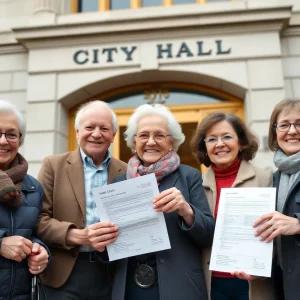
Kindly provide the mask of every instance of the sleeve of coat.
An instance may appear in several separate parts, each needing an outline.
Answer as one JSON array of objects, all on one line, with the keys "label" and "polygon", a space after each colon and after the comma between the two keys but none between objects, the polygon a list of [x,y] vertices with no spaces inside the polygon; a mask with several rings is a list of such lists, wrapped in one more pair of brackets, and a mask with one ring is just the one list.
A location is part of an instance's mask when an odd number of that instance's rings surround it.
[{"label": "sleeve of coat", "polygon": [[215,221],[211,214],[210,210],[204,190],[202,183],[202,178],[201,173],[197,170],[193,168],[193,172],[189,172],[186,178],[189,190],[189,202],[191,206],[194,211],[195,217],[194,223],[189,227],[185,226],[182,218],[179,218],[179,226],[201,247],[212,246],[215,225]]},{"label": "sleeve of coat", "polygon": [[[51,259],[51,253],[49,249],[46,244],[41,241],[41,240],[36,237],[35,236],[36,232],[34,232],[30,239],[32,242],[33,243],[37,243],[44,247],[48,254],[49,255],[48,260],[48,265]],[[42,208],[44,196],[44,192],[43,188],[41,184],[39,184],[38,187],[37,191],[39,194],[39,198],[40,200],[38,209],[40,213]]]},{"label": "sleeve of coat", "polygon": [[54,182],[54,178],[55,174],[51,166],[49,159],[45,158],[38,176],[38,180],[42,185],[44,189],[44,199],[42,209],[38,219],[37,228],[37,233],[40,238],[50,247],[63,248],[68,250],[71,248],[66,245],[66,236],[68,229],[72,227],[76,229],[76,225],[69,222],[59,221],[53,218],[53,206]]}]

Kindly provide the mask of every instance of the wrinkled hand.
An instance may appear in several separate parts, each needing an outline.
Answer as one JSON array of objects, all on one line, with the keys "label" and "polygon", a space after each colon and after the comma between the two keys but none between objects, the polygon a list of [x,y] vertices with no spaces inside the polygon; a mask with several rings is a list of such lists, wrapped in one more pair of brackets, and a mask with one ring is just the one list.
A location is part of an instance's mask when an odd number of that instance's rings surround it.
[{"label": "wrinkled hand", "polygon": [[153,203],[153,208],[158,212],[162,212],[169,213],[175,211],[183,218],[188,225],[190,225],[193,223],[194,215],[193,209],[191,207],[185,200],[182,194],[177,188],[173,187],[162,192],[154,198]]},{"label": "wrinkled hand", "polygon": [[102,252],[104,251],[106,246],[114,242],[119,234],[118,228],[112,223],[110,222],[100,222],[90,225],[86,228],[87,232],[87,236],[89,243],[89,245],[97,251]]},{"label": "wrinkled hand", "polygon": [[271,242],[275,238],[280,235],[294,235],[300,233],[300,223],[298,219],[293,217],[290,217],[278,212],[273,212],[264,215],[254,222],[253,227],[256,227],[260,225],[255,234],[256,236],[260,236],[261,241]]},{"label": "wrinkled hand", "polygon": [[29,256],[28,255],[28,260],[29,272],[32,274],[38,274],[44,271],[48,264],[48,257],[49,257],[48,253],[45,248],[41,245],[37,243],[33,243],[32,250]]},{"label": "wrinkled hand", "polygon": [[19,262],[20,262],[28,256],[31,252],[32,246],[32,242],[29,240],[21,236],[11,236],[9,237],[4,237],[2,240],[1,250],[0,254],[7,259],[13,260]]},{"label": "wrinkled hand", "polygon": [[253,275],[248,274],[243,271],[233,271],[235,272],[231,272],[231,276],[232,275],[240,279],[251,281],[261,277]]},{"label": "wrinkled hand", "polygon": [[182,216],[189,213],[191,208],[190,206],[185,200],[182,194],[177,188],[173,187],[162,192],[154,198],[153,203],[153,207],[156,211],[169,213],[175,211],[175,209],[178,213],[178,214]]},{"label": "wrinkled hand", "polygon": [[11,191],[7,193],[2,196],[2,199],[5,201],[9,201],[11,199],[15,198],[15,197],[20,195],[22,192],[20,191]]}]

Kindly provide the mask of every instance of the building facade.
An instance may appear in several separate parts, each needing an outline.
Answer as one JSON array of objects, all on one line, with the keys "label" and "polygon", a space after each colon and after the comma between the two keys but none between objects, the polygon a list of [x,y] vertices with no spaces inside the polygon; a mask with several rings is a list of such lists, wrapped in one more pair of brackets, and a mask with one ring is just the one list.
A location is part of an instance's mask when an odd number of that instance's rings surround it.
[{"label": "building facade", "polygon": [[119,120],[119,130],[112,147],[113,155],[126,161],[131,154],[124,143],[122,134],[128,119],[134,108],[143,103],[165,103],[174,113],[181,124],[187,140],[179,152],[183,163],[199,167],[189,151],[189,139],[197,123],[208,113],[219,110],[232,112],[243,118],[260,140],[260,148],[254,161],[255,165],[264,168],[273,169],[272,154],[267,148],[268,122],[273,106],[284,98],[300,98],[300,1],[293,0],[106,0],[0,0],[0,99],[11,101],[25,114],[27,122],[26,138],[22,150],[30,166],[30,173],[36,176],[44,156],[74,149],[76,145],[73,123],[75,112],[79,105],[91,99],[101,99],[110,103],[117,113]]}]

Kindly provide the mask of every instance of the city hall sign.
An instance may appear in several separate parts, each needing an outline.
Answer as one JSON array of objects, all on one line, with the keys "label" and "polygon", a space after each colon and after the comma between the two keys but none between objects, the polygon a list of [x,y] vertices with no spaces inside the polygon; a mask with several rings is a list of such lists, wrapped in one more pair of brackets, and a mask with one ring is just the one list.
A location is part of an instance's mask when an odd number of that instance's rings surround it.
[{"label": "city hall sign", "polygon": [[[159,60],[163,59],[166,60],[201,57],[206,57],[213,56],[217,57],[231,54],[231,47],[227,45],[225,46],[222,39],[210,40],[210,42],[201,40],[192,42],[191,41],[187,42],[160,43],[156,44],[156,50],[153,54]],[[73,62],[78,65],[93,64],[114,64],[115,62],[120,63],[136,61],[139,57],[139,46],[128,45],[130,46],[120,46],[97,48],[78,49],[73,54]]]}]

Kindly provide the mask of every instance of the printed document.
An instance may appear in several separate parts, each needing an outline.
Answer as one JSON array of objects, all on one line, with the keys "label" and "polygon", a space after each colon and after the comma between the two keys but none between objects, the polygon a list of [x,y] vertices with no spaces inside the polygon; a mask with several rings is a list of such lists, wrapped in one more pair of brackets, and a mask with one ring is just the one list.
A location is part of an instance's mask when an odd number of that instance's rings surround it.
[{"label": "printed document", "polygon": [[276,188],[222,188],[221,192],[219,205],[210,264],[210,270],[229,272],[240,270],[252,275],[270,277],[271,273],[273,242],[268,243],[261,241],[259,237],[255,237],[255,232],[258,228],[253,228],[252,223],[264,214],[275,211],[276,192]]},{"label": "printed document", "polygon": [[107,246],[108,253],[110,261],[152,252],[160,251],[171,248],[166,225],[164,216],[162,212],[156,212],[153,208],[153,198],[159,194],[156,179],[154,174],[147,175],[135,178],[93,189],[93,193],[97,208],[98,213],[101,221],[112,221],[119,229],[119,235],[114,243]]}]

